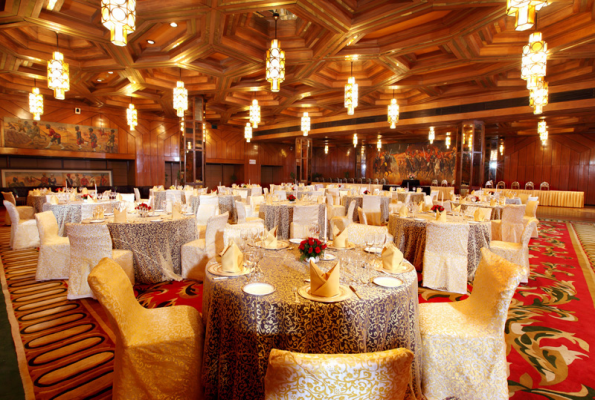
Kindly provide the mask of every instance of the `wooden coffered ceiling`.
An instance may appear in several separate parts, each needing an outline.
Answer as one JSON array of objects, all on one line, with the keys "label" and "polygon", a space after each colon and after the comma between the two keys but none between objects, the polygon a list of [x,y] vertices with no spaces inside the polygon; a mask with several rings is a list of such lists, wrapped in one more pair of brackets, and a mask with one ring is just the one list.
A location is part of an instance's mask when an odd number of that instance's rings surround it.
[{"label": "wooden coffered ceiling", "polygon": [[[283,0],[279,1],[191,0],[137,0],[137,29],[131,34],[126,48],[110,44],[108,31],[101,25],[100,0],[58,0],[52,11],[47,10],[47,0],[1,0],[0,6],[0,89],[6,94],[30,92],[35,78],[45,97],[54,95],[46,86],[46,64],[57,45],[55,32],[59,32],[58,45],[70,65],[71,89],[65,96],[95,106],[127,107],[130,97],[140,111],[175,117],[172,105],[172,90],[181,75],[190,95],[203,95],[207,101],[207,120],[215,124],[245,125],[251,100],[257,98],[262,108],[262,123],[255,132],[255,140],[259,140],[257,132],[297,126],[303,111],[309,111],[313,124],[324,121],[385,114],[391,98],[396,97],[403,111],[526,97],[525,81],[520,78],[520,55],[530,33],[514,31],[514,17],[505,16],[506,0]],[[595,11],[594,0],[550,0],[550,4],[539,12],[537,25],[549,47],[547,78],[551,93],[595,87]],[[530,107],[522,106],[511,111],[486,114],[488,135],[536,133]],[[286,76],[279,93],[270,93],[270,85],[265,79],[265,53],[274,35],[273,10],[281,10],[282,18],[278,23],[278,37],[287,59]],[[586,102],[582,108],[570,103],[566,107],[549,105],[544,115],[552,115],[550,126],[563,132],[591,129],[595,122],[590,109],[595,103]],[[400,125],[393,135],[427,135],[427,126],[434,123],[442,134],[468,115],[457,115],[442,120],[416,119]],[[350,74],[350,64],[345,58],[354,55],[360,57],[353,65],[353,73],[359,85],[359,106],[354,117],[347,117],[344,105],[344,86]],[[314,135],[349,139],[354,127],[313,131]],[[387,124],[377,126],[362,126],[362,134],[371,136],[388,131]],[[279,132],[261,136],[260,140],[290,137]]]}]

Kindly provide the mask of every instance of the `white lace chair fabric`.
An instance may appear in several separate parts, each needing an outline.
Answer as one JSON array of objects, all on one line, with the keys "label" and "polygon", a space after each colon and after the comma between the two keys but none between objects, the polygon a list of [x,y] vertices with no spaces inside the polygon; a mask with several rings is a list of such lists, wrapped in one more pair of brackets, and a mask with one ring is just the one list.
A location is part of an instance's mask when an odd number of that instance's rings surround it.
[{"label": "white lace chair fabric", "polygon": [[36,280],[41,281],[53,279],[68,279],[70,266],[70,243],[68,237],[63,237],[59,236],[59,227],[56,219],[52,211],[47,211],[40,213],[35,214],[40,240],[40,246],[36,274]]},{"label": "white lace chair fabric", "polygon": [[367,225],[359,223],[350,223],[347,227],[348,237],[348,241],[356,245],[361,246],[365,246],[365,239],[366,235],[370,234],[379,235],[384,235],[384,243],[394,242],[394,238],[388,231],[387,226],[377,226]]},{"label": "white lace chair fabric", "polygon": [[526,205],[505,205],[502,211],[502,220],[491,220],[492,228],[492,240],[499,240],[507,242],[518,243],[520,242],[521,236],[524,229],[523,218],[525,213]]},{"label": "white lace chair fabric", "polygon": [[[355,210],[356,202],[352,201],[349,206],[346,216],[335,216],[330,219],[330,227],[328,235],[329,239],[333,239],[333,231],[335,226],[341,231],[347,228],[350,223],[353,222]],[[326,208],[328,209],[328,204]],[[328,210],[327,212],[328,215]]]},{"label": "white lace chair fabric", "polygon": [[504,337],[504,330],[510,303],[523,274],[522,268],[490,252],[487,248],[482,248],[482,257],[475,276],[472,292],[468,299],[456,302],[430,303],[420,304],[419,309],[423,353],[422,358],[422,392],[429,399],[444,399],[450,397],[475,400],[508,400],[506,345]]},{"label": "white lace chair fabric", "polygon": [[494,253],[507,260],[522,267],[524,271],[521,283],[528,283],[528,278],[530,274],[529,249],[528,247],[531,239],[531,235],[537,224],[536,221],[531,221],[526,225],[521,238],[521,243],[514,243],[499,241],[490,241],[490,250]]},{"label": "white lace chair fabric", "polygon": [[[448,181],[446,180],[442,180],[441,185],[443,187],[447,187],[448,185]],[[453,184],[454,186],[454,183]]]},{"label": "white lace chair fabric", "polygon": [[[311,236],[309,230],[310,226],[314,225],[318,225],[318,219],[319,205],[295,206],[293,211],[293,220],[290,224],[290,238],[295,239],[303,239]],[[320,232],[323,232],[323,227],[319,227]]]},{"label": "white lace chair fabric", "polygon": [[224,249],[224,233],[229,215],[229,211],[223,214],[211,217],[207,222],[205,233],[205,239],[198,239],[185,244],[181,247],[182,273],[182,277],[199,281],[203,281],[205,276],[205,269],[208,261],[212,259]]},{"label": "white lace chair fabric", "polygon": [[[16,206],[16,200],[12,192],[2,192],[4,200],[8,201],[13,204],[16,208],[20,216],[20,220],[27,220],[32,219],[35,213],[35,209],[30,206]],[[7,211],[5,214],[5,225],[10,226],[11,222],[10,214]]]},{"label": "white lace chair fabric", "polygon": [[200,205],[205,204],[219,205],[219,199],[217,195],[200,195],[199,198],[199,203]]},{"label": "white lace chair fabric", "polygon": [[540,185],[540,190],[548,190],[549,192],[549,183],[545,182],[542,182]]},{"label": "white lace chair fabric", "polygon": [[254,195],[250,197],[250,208],[251,213],[250,213],[249,217],[259,217],[260,209],[260,205],[264,203],[264,196],[260,195]]},{"label": "white lace chair fabric", "polygon": [[99,262],[102,258],[109,258],[114,260],[122,269],[132,284],[134,284],[133,252],[129,250],[112,250],[112,241],[106,224],[69,224],[66,224],[66,231],[70,244],[70,255],[69,276],[67,296],[68,300],[73,300],[83,298],[94,298],[93,293],[87,281],[88,276],[92,270]]},{"label": "white lace chair fabric", "polygon": [[432,179],[431,186],[437,186],[438,184],[438,180],[434,179],[433,181]]},{"label": "white lace chair fabric", "polygon": [[238,220],[237,224],[254,223],[259,223],[263,225],[264,227],[264,220],[258,217],[247,217],[246,208],[244,203],[240,202],[235,202],[236,209]]},{"label": "white lace chair fabric", "polygon": [[285,190],[275,190],[274,195],[275,198],[281,201],[285,200],[287,199],[287,195]]},{"label": "white lace chair fabric", "polygon": [[470,228],[468,223],[443,223],[431,221],[426,225],[426,244],[423,262],[423,286],[439,290],[463,294],[467,294],[467,278],[468,248],[469,232]]},{"label": "white lace chair fabric", "polygon": [[525,210],[525,214],[523,217],[523,221],[525,229],[531,221],[535,221],[535,227],[532,232],[531,235],[532,238],[538,238],[539,236],[538,227],[539,221],[536,216],[536,212],[540,201],[535,200],[527,201]]},{"label": "white lace chair fabric", "polygon": [[39,233],[38,231],[36,219],[22,219],[16,206],[8,201],[4,200],[3,203],[7,211],[10,215],[11,221],[11,227],[10,246],[12,250],[19,250],[29,248],[38,247],[40,243]]},{"label": "white lace chair fabric", "polygon": [[505,204],[516,205],[521,205],[522,203],[522,202],[521,198],[516,197],[514,198],[506,198],[505,203]]},{"label": "white lace chair fabric", "polygon": [[362,209],[366,216],[367,225],[382,226],[381,202],[382,200],[381,196],[373,195],[364,195],[362,203]]}]

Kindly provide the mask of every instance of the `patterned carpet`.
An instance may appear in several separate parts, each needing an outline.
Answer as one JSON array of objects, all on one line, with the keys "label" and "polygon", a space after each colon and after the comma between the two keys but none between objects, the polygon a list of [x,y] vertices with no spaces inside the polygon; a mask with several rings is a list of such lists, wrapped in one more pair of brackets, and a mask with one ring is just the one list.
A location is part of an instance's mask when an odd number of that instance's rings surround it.
[{"label": "patterned carpet", "polygon": [[[562,399],[575,400],[595,398],[595,366],[589,350],[595,346],[595,331],[592,324],[595,318],[593,271],[571,225],[557,222],[540,223],[540,238],[530,242],[532,272],[529,284],[520,288],[514,296],[506,329],[510,368],[509,387],[513,399]],[[0,254],[4,268],[0,272],[27,398],[47,399],[88,398],[97,399],[110,398],[113,361],[113,333],[106,323],[107,319],[95,300],[66,301],[66,283],[62,281],[34,282],[37,254],[35,250],[11,251],[8,246],[10,229],[0,227]],[[202,285],[187,281],[147,285],[136,285],[135,292],[140,303],[149,308],[186,304],[202,310]],[[450,301],[465,297],[420,288],[420,302]],[[590,256],[595,256],[595,228],[591,224],[590,231],[576,227],[585,249],[594,249]]]}]

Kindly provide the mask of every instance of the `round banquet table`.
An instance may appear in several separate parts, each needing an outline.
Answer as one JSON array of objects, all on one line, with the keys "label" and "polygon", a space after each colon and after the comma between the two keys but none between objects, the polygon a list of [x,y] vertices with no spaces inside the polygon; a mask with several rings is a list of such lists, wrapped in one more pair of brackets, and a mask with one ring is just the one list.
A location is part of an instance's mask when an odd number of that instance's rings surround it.
[{"label": "round banquet table", "polygon": [[60,236],[66,236],[65,227],[65,223],[81,223],[83,220],[93,218],[93,210],[97,207],[103,207],[106,212],[113,212],[113,208],[121,202],[114,200],[112,201],[100,201],[96,203],[86,203],[82,201],[73,202],[54,205],[47,202],[43,204],[43,211],[52,211],[58,223]]},{"label": "round banquet table", "polygon": [[468,207],[473,207],[488,208],[492,209],[491,220],[500,220],[502,215],[503,206],[500,205],[492,206],[488,203],[470,203],[460,204],[459,202],[451,202],[451,207],[455,207],[461,205],[461,210],[463,214]]},{"label": "round banquet table", "polygon": [[411,195],[410,197],[410,201],[415,204],[419,204],[419,202],[424,201],[425,194],[422,192],[423,193],[411,192],[391,192],[397,194],[397,200],[404,203],[406,201],[407,195]]},{"label": "round banquet table", "polygon": [[[346,212],[349,208],[351,202],[355,200],[356,204],[355,209],[353,215],[353,222],[359,222],[358,207],[362,207],[363,203],[363,195],[346,195],[343,197],[343,201]],[[391,197],[381,196],[381,218],[384,223],[388,220],[389,212],[389,206],[391,199]]]},{"label": "round banquet table", "polygon": [[[260,203],[260,212],[264,213],[264,222],[266,229],[270,230],[276,226],[278,227],[277,238],[282,240],[286,240],[290,238],[290,225],[293,220],[293,211],[296,204],[295,202],[284,201],[280,202],[273,202],[273,204]],[[318,225],[321,229],[320,237],[324,237],[326,234],[326,209],[325,204],[320,204],[313,202],[305,202],[297,205],[319,205],[318,220]]]},{"label": "round banquet table", "polygon": [[[308,264],[298,260],[298,251],[294,250],[268,251],[260,264],[264,274],[264,281],[273,285],[277,291],[267,296],[254,296],[246,294],[241,290],[247,281],[245,277],[217,280],[208,271],[204,282],[203,303],[203,319],[206,329],[203,359],[203,385],[205,389],[205,399],[235,399],[239,400],[264,399],[264,381],[270,352],[273,348],[303,353],[326,354],[349,354],[375,352],[404,347],[412,351],[415,355],[412,367],[412,381],[406,398],[412,398],[411,388],[417,398],[421,398],[420,380],[421,342],[418,321],[418,289],[416,272],[412,271],[395,275],[404,282],[401,286],[391,289],[382,288],[371,283],[365,285],[349,283],[356,286],[362,300],[353,295],[343,302],[331,303],[320,303],[298,296],[297,302],[292,288],[305,286],[304,279],[310,277]],[[337,262],[319,262],[319,266],[325,271]],[[378,271],[372,270],[371,275],[381,275]],[[346,269],[342,268],[341,273],[346,276]]]},{"label": "round banquet table", "polygon": [[107,225],[114,244],[115,249],[131,250],[133,254],[135,279],[138,283],[155,283],[173,280],[172,276],[162,272],[166,270],[170,271],[177,275],[181,275],[181,246],[198,238],[195,216],[187,216],[172,221],[171,216],[162,216],[160,222],[150,222],[159,217],[148,217],[142,218],[129,216],[126,223],[114,223],[113,218],[107,219]]},{"label": "round banquet table", "polygon": [[[228,221],[233,224],[237,223],[237,212],[235,204],[236,201],[241,201],[241,197],[232,195],[217,195],[220,213],[222,214],[229,211],[229,216]],[[193,213],[196,214],[197,211],[200,204],[200,195],[196,196],[191,196],[191,205]]]},{"label": "round banquet table", "polygon": [[[423,213],[416,216],[418,220],[409,217],[404,218],[394,214],[390,216],[388,230],[394,237],[396,246],[400,249],[406,259],[412,263],[418,271],[422,271],[423,261],[426,244],[426,228],[428,221],[435,220],[434,213]],[[481,257],[481,248],[488,247],[491,240],[491,221],[470,223],[470,228],[468,242],[468,263],[467,268],[469,281],[473,279]],[[453,221],[453,217],[448,216],[447,221],[451,223],[462,223]],[[464,218],[465,223],[469,223],[473,219]]]}]

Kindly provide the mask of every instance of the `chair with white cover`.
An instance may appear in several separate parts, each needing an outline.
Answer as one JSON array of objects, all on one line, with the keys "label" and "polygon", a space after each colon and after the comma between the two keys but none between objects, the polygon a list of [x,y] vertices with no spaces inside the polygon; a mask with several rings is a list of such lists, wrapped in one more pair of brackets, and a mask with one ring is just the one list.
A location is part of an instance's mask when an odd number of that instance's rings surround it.
[{"label": "chair with white cover", "polygon": [[5,199],[3,203],[7,211],[10,215],[11,221],[11,227],[10,246],[12,250],[19,250],[29,248],[38,247],[40,243],[39,234],[36,221],[31,214],[31,219],[21,219],[21,216],[16,206]]},{"label": "chair with white cover", "polygon": [[201,314],[194,308],[186,305],[148,309],[141,306],[135,298],[132,286],[126,276],[115,262],[109,259],[102,259],[88,277],[88,284],[108,316],[116,337],[115,343],[113,385],[113,400],[182,398],[193,399],[202,399],[202,391],[200,375],[204,338]]},{"label": "chair with white cover", "polygon": [[420,318],[419,323],[422,342],[422,390],[427,399],[457,398],[475,400],[508,400],[506,348],[504,333],[510,303],[523,274],[522,268],[483,248],[480,252],[482,256],[474,280],[473,289],[468,299],[462,301],[420,304],[419,309]]},{"label": "chair with white cover", "polygon": [[433,201],[438,199],[439,191],[436,191],[432,190],[430,194],[430,199]]},{"label": "chair with white cover", "polygon": [[345,206],[341,205],[339,196],[334,196],[330,193],[327,192],[326,196],[327,200],[327,207],[328,211],[327,215],[329,220],[335,217],[345,217]]},{"label": "chair with white cover", "polygon": [[520,243],[522,233],[524,228],[523,217],[525,214],[526,205],[505,205],[502,211],[502,220],[491,220],[492,234],[492,240],[501,240],[507,242]]},{"label": "chair with white cover", "polygon": [[528,182],[526,182],[525,186],[525,190],[534,190],[534,183],[530,181]]},{"label": "chair with white cover", "polygon": [[380,235],[384,235],[384,239],[383,243],[394,242],[394,238],[388,231],[387,226],[379,226],[367,225],[360,223],[350,223],[346,229],[347,231],[348,241],[358,246],[365,246],[365,237],[369,234],[373,234],[378,237]]},{"label": "chair with white cover", "polygon": [[492,209],[490,208],[484,207],[480,207],[478,208],[480,222],[481,221],[490,221],[491,219]]},{"label": "chair with white cover", "polygon": [[287,195],[285,190],[275,190],[274,194],[273,195],[277,200],[282,201],[286,200],[287,199]]},{"label": "chair with white cover", "polygon": [[250,217],[259,217],[260,209],[260,205],[264,203],[264,196],[260,195],[255,195],[257,196],[251,196],[249,202],[250,200],[250,209],[248,213],[247,211],[247,216]]},{"label": "chair with white cover", "polygon": [[525,210],[525,214],[523,217],[523,223],[526,228],[531,221],[535,221],[535,227],[532,232],[531,235],[532,238],[539,238],[538,227],[539,221],[536,216],[536,212],[540,201],[532,200],[527,202]]},{"label": "chair with white cover", "polygon": [[470,225],[467,223],[443,223],[431,221],[426,225],[426,244],[423,262],[423,286],[439,290],[463,294],[467,294],[467,283],[468,245]]},{"label": "chair with white cover", "polygon": [[197,209],[196,216],[196,222],[198,233],[198,238],[203,239],[205,238],[207,222],[210,218],[219,215],[220,210],[218,204],[203,204],[202,201]]},{"label": "chair with white cover", "polygon": [[127,277],[130,283],[134,284],[133,252],[129,250],[124,250],[112,249],[112,241],[106,224],[86,224],[70,223],[66,225],[66,231],[70,244],[70,260],[67,299],[72,300],[83,298],[93,298],[93,293],[88,284],[87,278],[95,266],[104,258],[111,258],[119,265]]},{"label": "chair with white cover", "polygon": [[[301,206],[295,205],[293,212],[293,220],[290,224],[290,238],[295,239],[303,239],[311,236],[309,230],[312,225],[318,225],[318,221],[319,205],[309,205]],[[324,227],[319,227],[320,232],[323,232]]]},{"label": "chair with white cover", "polygon": [[[16,200],[12,192],[2,192],[5,201],[8,201],[14,205],[18,211],[20,216],[20,219],[25,220],[32,219],[35,212],[34,208],[29,206],[16,206]],[[11,224],[10,214],[7,211],[5,214],[5,225],[10,226]]]},{"label": "chair with white cover", "polygon": [[238,224],[251,223],[259,223],[263,225],[264,227],[264,220],[258,217],[247,217],[246,208],[244,203],[240,202],[235,202],[238,221],[237,222]]},{"label": "chair with white cover", "polygon": [[410,350],[400,348],[374,353],[352,354],[305,354],[273,349],[270,354],[265,381],[265,400],[300,399],[312,399],[314,391],[316,399],[325,399],[336,398],[339,393],[341,398],[349,399],[401,400],[405,397],[407,389],[411,382],[411,366],[414,356]]},{"label": "chair with white cover", "polygon": [[166,200],[171,202],[173,204],[177,203],[182,204],[182,191],[180,190],[167,190],[166,193]]},{"label": "chair with white cover", "polygon": [[[426,196],[428,195],[424,196],[424,205],[431,208],[433,205],[433,197],[436,197],[434,196]],[[436,192],[432,192],[432,194],[438,193]]]},{"label": "chair with white cover", "polygon": [[491,180],[487,181],[485,184],[485,188],[493,188],[493,181]]},{"label": "chair with white cover", "polygon": [[528,283],[528,278],[530,274],[529,249],[528,247],[531,239],[531,235],[537,224],[535,220],[532,220],[526,225],[522,235],[520,243],[514,243],[492,240],[490,243],[490,250],[494,253],[507,260],[522,267],[524,271],[523,277],[520,283]]},{"label": "chair with white cover", "polygon": [[40,240],[39,254],[36,273],[36,280],[41,281],[55,279],[68,279],[70,266],[70,243],[68,237],[62,237],[58,235],[59,227],[56,219],[52,211],[47,211],[35,214]]},{"label": "chair with white cover", "polygon": [[[441,185],[443,187],[447,187],[448,185],[448,181],[446,180],[442,180]],[[454,187],[454,183],[453,181],[453,185]]]},{"label": "chair with white cover", "polygon": [[251,196],[261,196],[263,195],[263,191],[262,187],[258,186],[253,186],[251,189]]},{"label": "chair with white cover", "polygon": [[142,201],[139,189],[138,188],[134,188],[135,200],[138,202],[142,202]]},{"label": "chair with white cover", "polygon": [[522,204],[522,200],[518,197],[513,197],[515,198],[506,198],[505,203],[505,204],[516,205],[520,205]]},{"label": "chair with white cover", "polygon": [[433,181],[432,179],[431,186],[438,186],[438,181],[439,180],[435,179]]},{"label": "chair with white cover", "polygon": [[383,222],[382,220],[381,205],[382,197],[375,195],[364,195],[362,203],[362,209],[366,216],[367,223],[368,225],[381,226]]},{"label": "chair with white cover", "polygon": [[134,203],[135,201],[135,194],[126,193],[123,193],[119,194],[121,197],[121,201],[124,201],[130,203]]},{"label": "chair with white cover", "polygon": [[263,188],[263,193],[265,196],[269,194],[269,188]]},{"label": "chair with white cover", "polygon": [[183,245],[181,249],[182,273],[182,278],[193,279],[199,281],[203,281],[205,276],[205,269],[208,261],[212,259],[224,249],[224,232],[229,216],[229,212],[209,218],[206,225],[205,238],[192,241]]},{"label": "chair with white cover", "polygon": [[[329,219],[330,223],[329,238],[333,240],[333,228],[336,226],[341,232],[353,221],[356,203],[355,201],[352,201],[349,206],[346,216],[334,216]],[[330,215],[329,207],[327,204],[327,215]]]}]

